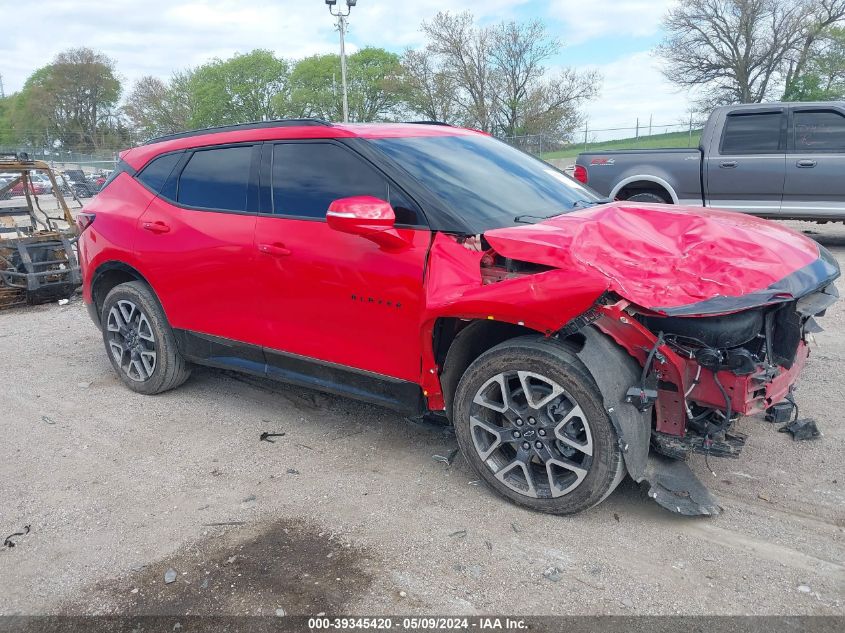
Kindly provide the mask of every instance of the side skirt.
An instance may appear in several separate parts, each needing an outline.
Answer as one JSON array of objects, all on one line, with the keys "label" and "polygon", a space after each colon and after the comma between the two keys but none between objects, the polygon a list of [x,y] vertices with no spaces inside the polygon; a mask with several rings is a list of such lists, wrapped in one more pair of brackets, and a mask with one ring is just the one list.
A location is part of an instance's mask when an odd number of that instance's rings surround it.
[{"label": "side skirt", "polygon": [[421,387],[414,383],[349,367],[214,336],[181,329],[173,329],[180,353],[189,361],[202,365],[242,372],[362,401],[392,409],[407,415],[421,415],[426,412]]}]

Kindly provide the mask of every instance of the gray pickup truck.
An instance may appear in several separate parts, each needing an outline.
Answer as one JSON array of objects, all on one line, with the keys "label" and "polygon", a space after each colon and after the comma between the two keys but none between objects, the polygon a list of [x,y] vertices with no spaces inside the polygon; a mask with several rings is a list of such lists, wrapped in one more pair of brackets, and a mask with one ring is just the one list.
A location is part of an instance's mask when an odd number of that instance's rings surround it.
[{"label": "gray pickup truck", "polygon": [[814,103],[780,103],[725,106],[714,110],[704,127],[699,148],[692,149],[622,150],[579,154],[573,176],[606,197],[616,199],[725,208],[764,217],[824,221],[845,221],[845,102],[818,102]]}]

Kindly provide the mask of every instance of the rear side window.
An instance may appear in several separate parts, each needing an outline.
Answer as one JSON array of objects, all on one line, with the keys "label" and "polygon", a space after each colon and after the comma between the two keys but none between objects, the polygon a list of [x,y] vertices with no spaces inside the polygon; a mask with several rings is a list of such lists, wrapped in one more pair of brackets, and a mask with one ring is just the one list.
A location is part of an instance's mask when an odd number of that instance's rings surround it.
[{"label": "rear side window", "polygon": [[794,113],[794,125],[795,145],[796,151],[827,151],[840,152],[845,151],[845,117],[833,111],[805,111]]},{"label": "rear side window", "polygon": [[[120,160],[117,165],[115,169],[111,172],[100,188],[100,192],[104,191],[120,174],[125,172],[130,173],[132,171],[124,161]],[[61,183],[61,177],[56,179]]]},{"label": "rear side window", "polygon": [[154,192],[159,193],[173,170],[181,158],[183,154],[179,152],[177,153],[167,154],[157,157],[145,166],[138,176],[138,179]]},{"label": "rear side window", "polygon": [[722,155],[764,153],[777,153],[783,151],[782,132],[782,113],[778,112],[770,113],[740,114],[729,115],[726,120],[722,141],[721,150]]},{"label": "rear side window", "polygon": [[252,146],[243,146],[195,151],[182,171],[179,181],[177,202],[186,206],[229,211],[246,211],[251,162],[253,150]]}]

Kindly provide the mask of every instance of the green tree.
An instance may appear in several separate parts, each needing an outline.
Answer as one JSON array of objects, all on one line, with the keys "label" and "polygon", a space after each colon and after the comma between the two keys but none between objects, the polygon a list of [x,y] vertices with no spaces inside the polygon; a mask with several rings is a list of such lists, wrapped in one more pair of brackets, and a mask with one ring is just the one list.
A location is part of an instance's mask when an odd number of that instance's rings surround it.
[{"label": "green tree", "polygon": [[12,114],[13,125],[20,131],[23,137],[33,142],[59,141],[65,148],[92,149],[101,146],[107,132],[118,124],[116,107],[121,91],[121,85],[115,73],[114,61],[102,54],[87,48],[76,48],[60,53],[51,64],[35,71],[28,79],[16,99]]},{"label": "green tree", "polygon": [[[366,47],[347,57],[347,72],[349,117],[352,122],[365,122],[388,118],[392,116],[402,99],[401,80],[401,65],[397,55],[379,48]],[[290,77],[290,95],[280,95],[277,99],[278,107],[293,116],[302,117],[314,117],[335,121],[342,121],[342,87],[339,55],[327,54],[305,58],[295,64]]]},{"label": "green tree", "polygon": [[255,50],[248,54],[238,55],[226,60],[215,60],[194,70],[188,86],[193,106],[193,111],[189,120],[191,126],[198,127],[233,124],[277,118],[282,114],[277,106],[279,96],[287,94],[288,86],[289,66],[287,62],[274,56],[270,50]]},{"label": "green tree", "polygon": [[143,77],[136,82],[124,106],[124,111],[137,135],[144,139],[188,130],[194,109],[193,96],[190,88],[192,72],[186,71],[173,74],[169,82],[150,76]]},{"label": "green tree", "polygon": [[783,97],[784,101],[818,101],[839,100],[845,98],[845,28],[833,27],[818,39],[813,53],[809,55],[799,75],[787,84]]}]

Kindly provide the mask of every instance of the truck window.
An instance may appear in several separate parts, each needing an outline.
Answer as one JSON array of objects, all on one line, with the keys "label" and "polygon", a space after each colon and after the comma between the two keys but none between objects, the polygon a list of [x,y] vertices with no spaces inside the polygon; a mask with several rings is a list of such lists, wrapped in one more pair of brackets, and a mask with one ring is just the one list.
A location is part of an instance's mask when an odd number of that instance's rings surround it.
[{"label": "truck window", "polygon": [[765,153],[777,153],[783,151],[782,134],[782,112],[769,112],[768,113],[732,114],[727,117],[724,129],[721,146],[721,154],[728,155]]},{"label": "truck window", "polygon": [[845,117],[834,111],[799,111],[794,113],[794,135],[796,151],[819,151],[840,152],[845,151]]}]

